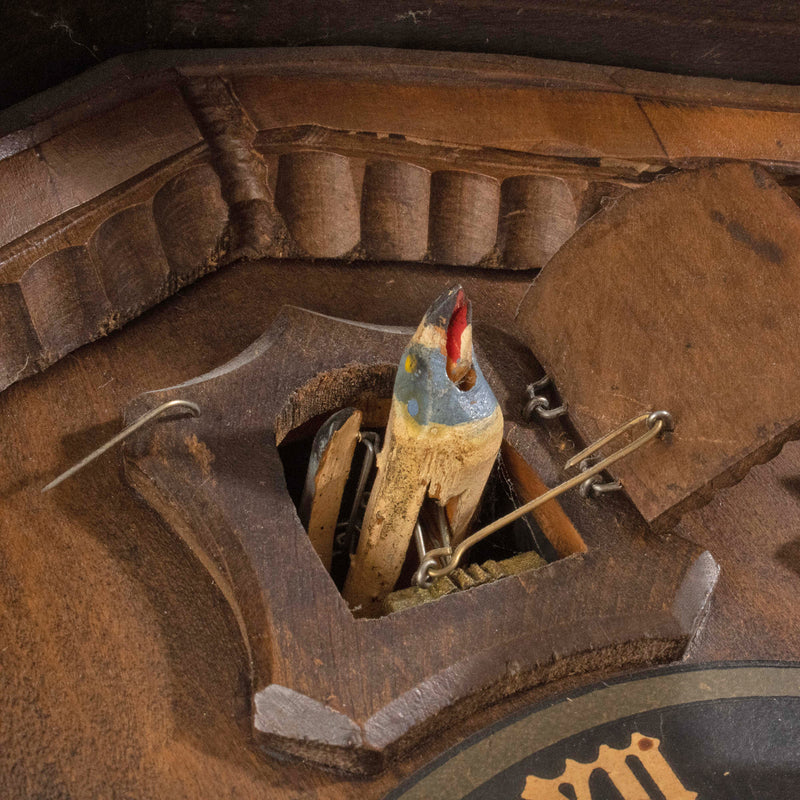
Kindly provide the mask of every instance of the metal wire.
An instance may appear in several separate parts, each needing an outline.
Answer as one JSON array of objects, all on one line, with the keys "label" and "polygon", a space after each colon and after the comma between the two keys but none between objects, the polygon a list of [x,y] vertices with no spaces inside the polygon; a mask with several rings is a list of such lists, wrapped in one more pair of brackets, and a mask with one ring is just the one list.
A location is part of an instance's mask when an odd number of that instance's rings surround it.
[{"label": "metal wire", "polygon": [[662,430],[671,430],[673,426],[671,415],[665,411],[644,413],[630,420],[590,445],[567,461],[564,469],[570,469],[635,426],[646,423],[648,430],[636,439],[600,461],[534,499],[474,533],[462,541],[455,549],[445,565],[439,568],[433,566],[432,558],[439,555],[447,555],[446,551],[429,551],[415,576],[418,584],[422,586],[429,585],[431,580],[449,574],[455,570],[468,550],[476,544],[515,520],[602,472],[613,464],[634,452],[661,434]]},{"label": "metal wire", "polygon": [[529,385],[526,390],[529,399],[523,410],[523,417],[527,422],[532,419],[534,414],[538,415],[541,419],[549,420],[557,418],[567,413],[568,409],[566,403],[552,409],[549,398],[542,394],[538,393],[550,384],[552,379],[546,374],[544,377]]},{"label": "metal wire", "polygon": [[107,451],[127,438],[139,429],[171,409],[181,407],[191,412],[192,416],[200,415],[200,408],[196,403],[181,399],[176,399],[167,402],[145,413],[115,436],[93,451],[42,488],[41,492],[44,493],[52,489],[75,474]]}]

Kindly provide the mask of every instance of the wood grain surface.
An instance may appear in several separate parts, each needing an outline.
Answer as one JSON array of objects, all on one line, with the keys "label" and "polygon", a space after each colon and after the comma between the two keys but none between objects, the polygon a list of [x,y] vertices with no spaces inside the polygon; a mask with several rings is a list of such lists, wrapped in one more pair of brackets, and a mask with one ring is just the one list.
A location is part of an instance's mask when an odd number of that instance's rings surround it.
[{"label": "wood grain surface", "polygon": [[[319,49],[313,51],[144,56],[106,67],[58,92],[0,117],[0,201],[9,212],[0,221],[0,284],[6,309],[1,328],[24,332],[13,338],[0,331],[8,355],[0,370],[0,387],[40,370],[70,351],[118,327],[197,277],[241,258],[298,257],[378,261],[386,259],[519,270],[541,269],[581,223],[605,204],[665,174],[725,158],[758,162],[796,198],[800,157],[792,135],[800,109],[800,94],[791,87],[757,87],[504,57]],[[70,286],[66,273],[83,275]]]},{"label": "wood grain surface", "polygon": [[287,53],[307,45],[328,46],[356,45],[519,55],[752,81],[798,83],[797,8],[784,0],[732,0],[723,4],[706,0],[694,3],[668,2],[656,6],[636,0],[560,4],[539,0],[456,0],[446,3],[411,6],[399,0],[331,2],[301,0],[277,7],[263,0],[233,7],[225,2],[155,0],[147,4],[109,4],[96,0],[72,0],[59,4],[49,0],[39,0],[31,7],[8,7],[5,17],[8,39],[15,44],[1,55],[0,105],[8,105],[121,53],[149,50],[189,48],[284,47]]},{"label": "wood grain surface", "polygon": [[611,468],[647,521],[662,530],[673,525],[685,510],[705,504],[718,489],[740,480],[753,465],[771,459],[789,439],[800,437],[800,384],[794,360],[800,348],[800,210],[764,172],[746,165],[727,165],[673,175],[622,199],[587,222],[536,279],[521,306],[517,319],[524,335],[554,381],[580,434],[589,443],[641,412],[667,408],[676,420],[674,433]]},{"label": "wood grain surface", "polygon": [[[665,539],[654,536],[623,496],[588,503],[577,494],[564,496],[562,507],[588,546],[586,554],[554,564],[559,576],[590,560],[604,580],[582,588],[587,609],[609,591],[647,606],[638,630],[663,632],[646,649],[602,647],[583,658],[568,625],[525,659],[539,660],[538,687],[507,658],[502,693],[469,696],[386,750],[381,774],[356,779],[274,755],[275,741],[253,736],[253,648],[230,596],[167,520],[137,499],[120,476],[120,454],[110,454],[46,496],[40,486],[120,429],[129,401],[145,392],[183,383],[227,363],[263,335],[285,304],[362,322],[414,326],[433,298],[458,281],[473,298],[476,330],[510,421],[509,441],[551,487],[576,443],[568,426],[522,424],[525,387],[542,369],[514,332],[514,316],[540,266],[569,247],[572,228],[666,174],[731,159],[755,161],[794,201],[799,194],[792,132],[800,106],[796,87],[748,85],[496,56],[363,50],[359,49],[131,56],[0,118],[0,194],[5,208],[0,255],[0,437],[0,692],[5,716],[0,731],[0,793],[9,797],[378,797],[448,746],[524,704],[640,663],[677,657],[689,637],[705,580],[693,580],[670,608],[658,610],[659,573],[709,550],[722,569],[703,627],[688,644],[687,661],[799,658],[800,630],[794,612],[800,600],[800,450],[794,442],[697,510],[689,510]],[[437,659],[493,657],[487,631],[513,640],[513,618],[477,602],[513,585],[522,605],[536,601],[524,591],[552,580],[545,577],[507,578],[463,595],[481,621],[471,637],[454,611],[466,603],[449,597],[446,638],[409,665],[378,635],[380,703],[411,688]],[[330,663],[292,666],[292,642],[263,661],[264,675],[291,676],[298,688],[336,671]],[[368,714],[363,670],[342,699],[362,723]],[[593,628],[601,644],[622,639],[618,620]],[[564,671],[543,661],[561,648],[574,654]],[[276,688],[270,710],[304,707]],[[463,214],[476,229],[456,238]],[[331,630],[302,621],[318,640]],[[431,635],[400,622],[409,638]],[[331,197],[330,181],[346,190]],[[325,214],[341,215],[339,228]]]},{"label": "wood grain surface", "polygon": [[[394,369],[409,340],[408,332],[357,325],[288,307],[277,314],[271,328],[233,361],[187,383],[139,396],[127,407],[126,418],[131,422],[147,409],[176,398],[192,401],[202,409],[199,417],[179,419],[138,432],[125,448],[126,480],[172,531],[186,543],[231,605],[249,656],[255,736],[268,747],[353,772],[373,772],[446,723],[505,695],[560,675],[676,660],[682,653],[705,614],[718,571],[710,555],[676,537],[668,544],[651,538],[644,542],[642,523],[631,507],[579,509],[576,520],[589,550],[529,572],[402,613],[372,619],[362,564],[354,560],[342,597],[317,556],[290,497],[277,448],[292,431],[341,407],[368,407],[391,396]],[[544,449],[535,432],[513,423],[505,433],[520,456],[544,471],[558,473],[557,453]],[[482,358],[486,376],[515,420],[523,387],[510,397],[488,360]],[[499,446],[502,421],[491,429]],[[607,585],[610,571],[617,577],[613,589]],[[564,552],[558,535],[552,545]],[[366,522],[361,537],[373,532]]]},{"label": "wood grain surface", "polygon": [[[106,339],[84,348],[43,373],[6,390],[0,397],[3,419],[3,642],[3,786],[7,796],[105,796],[111,786],[116,794],[183,797],[214,796],[341,797],[357,793],[376,798],[410,770],[504,711],[541,694],[529,692],[449,727],[377,778],[357,782],[267,757],[251,740],[247,656],[230,606],[188,549],[136,501],[120,480],[114,453],[46,496],[39,495],[40,486],[121,427],[121,409],[139,392],[184,381],[227,361],[260,336],[283,302],[367,321],[411,325],[453,277],[449,270],[292,263],[295,280],[287,283],[281,262],[253,262],[208,277]],[[688,514],[675,531],[714,553],[723,568],[706,625],[688,657],[695,662],[726,658],[795,658],[800,649],[800,628],[789,611],[800,600],[800,550],[797,545],[800,506],[795,476],[800,468],[800,450],[790,443],[776,460],[755,469],[737,486],[722,492],[704,509]],[[473,298],[476,333],[512,397],[537,373],[526,350],[503,332],[529,283],[524,278],[465,272],[458,277]],[[593,510],[575,494],[562,503],[573,521]],[[565,441],[558,429],[534,429],[543,440]],[[405,298],[401,308],[384,290],[388,281]],[[547,687],[548,694],[577,682],[566,678]],[[617,499],[606,497],[605,512],[620,513]],[[560,476],[544,468],[542,479],[551,486]]]},{"label": "wood grain surface", "polygon": [[363,415],[361,411],[352,408],[343,410],[347,418],[342,422],[337,418],[336,428],[326,428],[326,432],[333,432],[316,460],[313,453],[309,461],[302,498],[308,496],[306,509],[301,502],[297,511],[307,530],[310,542],[325,568],[330,572],[334,547],[334,540],[346,484],[351,471],[354,452],[359,439]]}]

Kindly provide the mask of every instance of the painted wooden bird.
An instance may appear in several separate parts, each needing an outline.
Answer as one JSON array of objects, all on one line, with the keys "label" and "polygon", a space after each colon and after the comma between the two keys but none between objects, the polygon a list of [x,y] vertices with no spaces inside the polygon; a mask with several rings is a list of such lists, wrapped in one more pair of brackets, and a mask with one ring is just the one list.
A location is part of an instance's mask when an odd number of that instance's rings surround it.
[{"label": "painted wooden bird", "polygon": [[503,416],[497,401],[476,360],[472,340],[471,306],[461,286],[455,286],[440,296],[428,310],[404,352],[398,366],[384,445],[377,459],[377,475],[366,510],[359,543],[344,587],[344,596],[357,614],[369,614],[394,586],[398,578],[423,501],[428,496],[445,508],[453,545],[465,536],[499,451],[503,430]]}]

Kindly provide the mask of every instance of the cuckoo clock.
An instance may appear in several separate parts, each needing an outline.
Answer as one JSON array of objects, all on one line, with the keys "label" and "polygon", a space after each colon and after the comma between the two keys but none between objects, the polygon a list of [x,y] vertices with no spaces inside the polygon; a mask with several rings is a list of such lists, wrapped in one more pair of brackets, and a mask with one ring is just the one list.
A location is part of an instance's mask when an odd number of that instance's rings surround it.
[{"label": "cuckoo clock", "polygon": [[[792,663],[800,655],[798,505],[800,234],[798,195],[800,92],[789,86],[763,86],[508,57],[326,48],[124,57],[6,117],[0,152],[0,382],[3,588],[8,627],[3,644],[9,796],[125,796],[428,797],[726,797],[748,784],[758,796],[789,796],[797,782],[800,680]],[[344,408],[354,421],[332,524],[347,526],[351,486],[372,467],[356,444],[369,431],[378,461],[403,370],[414,373],[408,342],[434,300],[455,286],[470,299],[477,374],[497,401],[497,435],[481,504],[463,536],[571,481],[575,488],[551,498],[448,568],[455,548],[424,565],[411,544],[378,602],[355,602],[346,582],[349,550],[319,554],[300,495],[318,433]],[[43,494],[41,488],[128,426],[124,442]],[[577,457],[594,442],[602,464]],[[416,418],[419,398],[406,395],[404,409]]]}]

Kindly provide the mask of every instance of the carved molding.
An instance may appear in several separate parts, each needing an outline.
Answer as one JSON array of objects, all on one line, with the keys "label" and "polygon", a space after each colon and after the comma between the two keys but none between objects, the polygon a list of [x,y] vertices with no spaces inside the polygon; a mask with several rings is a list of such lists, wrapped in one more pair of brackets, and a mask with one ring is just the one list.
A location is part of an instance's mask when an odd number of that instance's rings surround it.
[{"label": "carved molding", "polygon": [[[311,54],[278,52],[146,56],[124,59],[0,117],[0,126],[34,120],[0,139],[0,192],[6,212],[0,226],[0,389],[40,370],[76,348],[115,329],[199,276],[240,258],[276,257],[418,262],[513,270],[539,270],[580,225],[606,202],[665,173],[721,159],[748,159],[763,164],[793,194],[800,158],[795,136],[800,95],[791,87],[768,87],[756,97],[737,84],[515,58],[396,53],[392,51],[316,50]],[[516,108],[497,123],[497,108]]]}]

